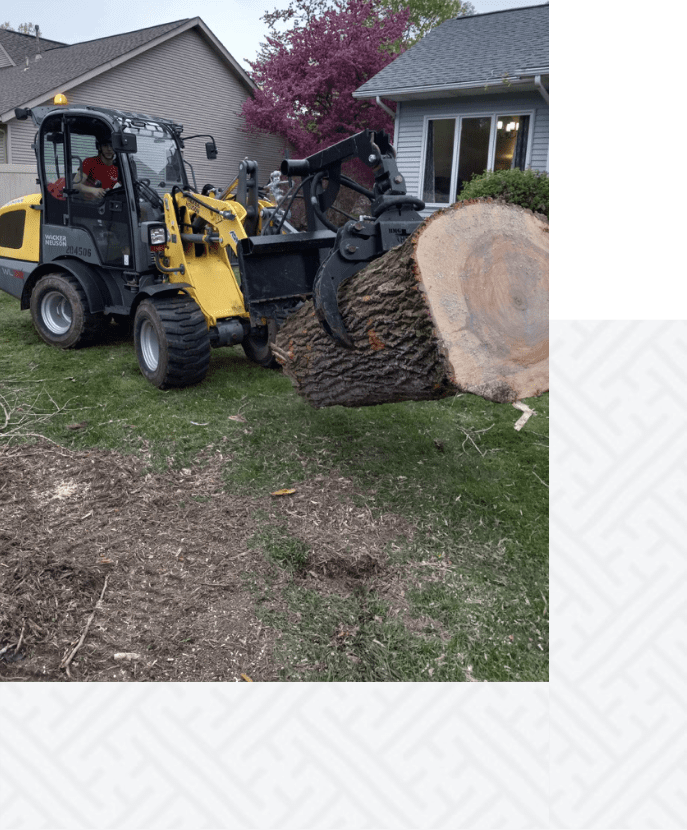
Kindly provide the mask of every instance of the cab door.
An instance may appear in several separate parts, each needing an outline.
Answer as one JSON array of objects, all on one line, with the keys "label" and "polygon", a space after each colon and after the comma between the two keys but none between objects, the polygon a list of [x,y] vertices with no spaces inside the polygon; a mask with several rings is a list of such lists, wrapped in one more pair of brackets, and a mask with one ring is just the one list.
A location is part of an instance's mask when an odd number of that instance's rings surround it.
[{"label": "cab door", "polygon": [[44,224],[65,228],[68,224],[69,220],[67,197],[64,191],[68,186],[67,182],[68,172],[66,158],[66,144],[63,120],[60,116],[46,120],[42,126],[41,135],[41,157],[44,204]]},{"label": "cab door", "polygon": [[[92,198],[71,185],[68,190],[68,199],[71,228],[85,231],[91,238],[99,259],[104,266],[115,268],[130,268],[133,262],[132,252],[131,226],[123,171],[120,158],[116,157],[115,164],[118,168],[119,186],[106,192],[104,197],[97,199]],[[103,125],[94,125],[92,120],[69,118],[68,123],[68,142],[69,176],[71,182],[82,175],[85,160],[99,155],[95,140],[102,140],[108,128]]]}]

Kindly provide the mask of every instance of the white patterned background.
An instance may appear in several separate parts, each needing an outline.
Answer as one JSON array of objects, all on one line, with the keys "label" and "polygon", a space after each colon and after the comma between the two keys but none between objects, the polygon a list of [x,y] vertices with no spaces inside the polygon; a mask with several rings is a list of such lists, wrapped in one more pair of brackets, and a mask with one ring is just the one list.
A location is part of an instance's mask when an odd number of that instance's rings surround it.
[{"label": "white patterned background", "polygon": [[380,828],[600,828],[685,828],[687,812],[685,748],[687,651],[685,470],[687,466],[687,322],[556,322],[552,328],[553,385],[551,412],[551,605],[553,652],[550,684],[153,685],[3,684],[0,719],[1,763],[0,826],[5,830],[24,828]]}]

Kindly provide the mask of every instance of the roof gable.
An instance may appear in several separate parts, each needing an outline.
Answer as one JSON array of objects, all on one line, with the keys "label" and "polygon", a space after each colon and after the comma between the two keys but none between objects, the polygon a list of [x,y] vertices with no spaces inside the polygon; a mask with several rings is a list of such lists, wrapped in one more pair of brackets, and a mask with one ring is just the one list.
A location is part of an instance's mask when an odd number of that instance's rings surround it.
[{"label": "roof gable", "polygon": [[15,65],[13,60],[0,43],[0,68],[8,67]]},{"label": "roof gable", "polygon": [[548,52],[549,8],[547,4],[497,12],[455,18],[442,23],[416,44],[356,90],[353,97],[360,98],[427,91],[443,88],[477,88],[516,80],[524,75],[548,74],[549,59]]},{"label": "roof gable", "polygon": [[44,102],[58,92],[63,92],[153,47],[166,40],[195,27],[231,67],[245,85],[251,89],[254,85],[251,79],[207,27],[199,17],[177,21],[127,33],[52,49],[43,53],[39,60],[31,60],[28,66],[21,65],[0,69],[0,115],[3,121],[11,120],[14,108],[20,106],[34,106]]}]

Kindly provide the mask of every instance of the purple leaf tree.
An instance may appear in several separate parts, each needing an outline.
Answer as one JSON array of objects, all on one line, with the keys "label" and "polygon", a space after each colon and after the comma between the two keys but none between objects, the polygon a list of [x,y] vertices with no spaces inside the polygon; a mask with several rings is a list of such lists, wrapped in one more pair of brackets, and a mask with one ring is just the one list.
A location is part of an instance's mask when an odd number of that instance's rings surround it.
[{"label": "purple leaf tree", "polygon": [[256,61],[250,63],[253,77],[259,88],[242,108],[249,129],[280,135],[293,145],[298,156],[306,156],[366,128],[393,131],[393,121],[375,102],[355,100],[351,93],[403,52],[402,40],[408,25],[409,11],[389,12],[363,0],[349,0],[308,20],[297,20],[288,31],[268,37]]}]

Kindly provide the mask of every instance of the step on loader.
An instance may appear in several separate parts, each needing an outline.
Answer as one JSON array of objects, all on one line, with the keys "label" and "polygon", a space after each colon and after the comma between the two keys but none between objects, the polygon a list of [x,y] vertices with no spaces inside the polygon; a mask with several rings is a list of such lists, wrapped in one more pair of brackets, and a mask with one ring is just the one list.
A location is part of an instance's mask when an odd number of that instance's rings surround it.
[{"label": "step on loader", "polygon": [[[158,388],[182,387],[202,382],[209,368],[211,348],[241,344],[248,358],[266,367],[275,365],[270,345],[287,316],[312,297],[321,325],[340,345],[352,345],[336,303],[339,284],[377,257],[401,243],[421,224],[422,201],[408,196],[387,134],[365,130],[305,159],[285,160],[268,185],[259,188],[257,163],[245,158],[234,181],[223,192],[207,184],[199,190],[183,154],[185,140],[205,137],[208,159],[218,156],[213,136],[183,136],[183,127],[171,120],[99,107],[57,104],[15,111],[18,119],[32,118],[37,128],[35,145],[40,193],[16,199],[0,209],[0,288],[19,299],[21,309],[29,309],[36,331],[46,343],[66,350],[94,343],[110,320],[131,321],[140,372]],[[327,217],[341,186],[352,188],[370,199],[369,213],[338,227]],[[118,182],[109,190],[98,180],[83,188],[86,160],[90,160],[108,143],[115,154],[109,174]],[[376,182],[370,191],[341,173],[342,162],[357,158],[373,170]],[[307,230],[298,232],[288,220],[295,197],[304,199]]]}]

